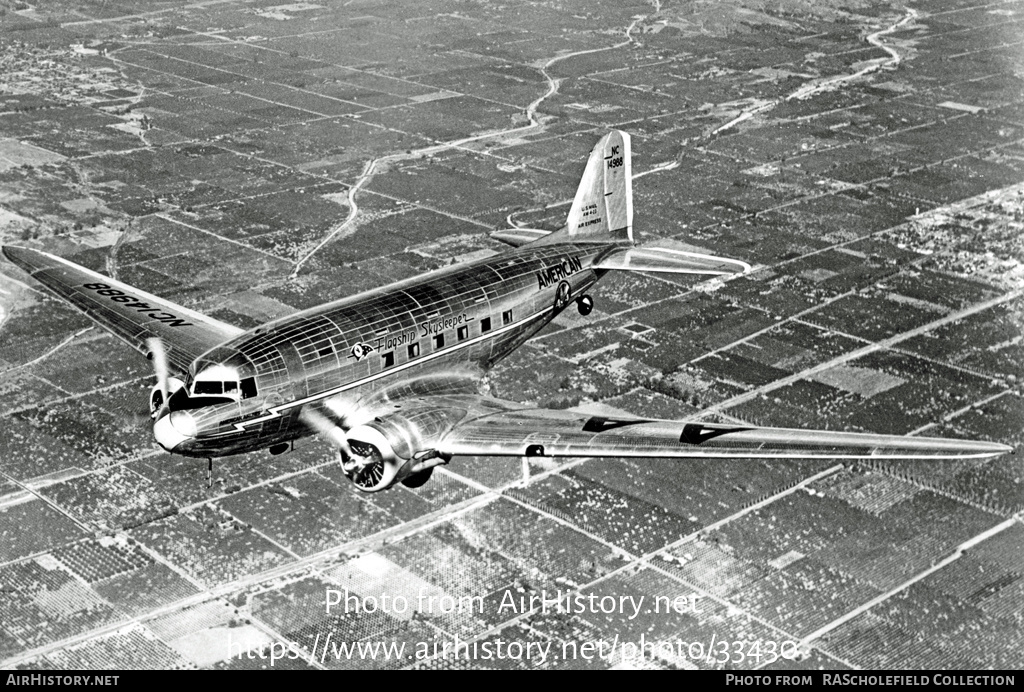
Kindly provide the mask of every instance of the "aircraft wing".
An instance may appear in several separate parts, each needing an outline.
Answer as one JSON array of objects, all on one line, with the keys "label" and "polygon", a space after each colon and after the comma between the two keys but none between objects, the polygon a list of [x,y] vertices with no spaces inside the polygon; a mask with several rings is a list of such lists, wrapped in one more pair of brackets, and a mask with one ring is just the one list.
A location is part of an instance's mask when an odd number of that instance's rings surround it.
[{"label": "aircraft wing", "polygon": [[699,422],[604,417],[566,411],[539,409],[516,409],[496,410],[502,402],[490,400],[482,403],[483,416],[470,414],[454,425],[438,440],[437,451],[446,455],[578,457],[748,458],[905,459],[985,458],[1013,451],[1009,446],[991,442],[778,428]]},{"label": "aircraft wing", "polygon": [[155,336],[164,342],[169,363],[185,372],[197,356],[242,333],[241,329],[216,320],[48,253],[22,247],[6,246],[2,248],[4,255],[57,295],[84,313],[100,325],[142,353],[148,354],[147,339]]}]

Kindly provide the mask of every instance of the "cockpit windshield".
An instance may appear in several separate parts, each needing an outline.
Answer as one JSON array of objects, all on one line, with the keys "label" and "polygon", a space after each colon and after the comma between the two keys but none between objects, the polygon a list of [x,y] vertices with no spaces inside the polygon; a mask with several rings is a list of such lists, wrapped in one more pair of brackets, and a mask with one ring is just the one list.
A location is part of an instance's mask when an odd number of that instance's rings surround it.
[{"label": "cockpit windshield", "polygon": [[254,376],[240,379],[236,369],[225,365],[214,365],[204,369],[188,379],[184,386],[173,394],[168,403],[170,410],[189,410],[256,397],[258,393]]},{"label": "cockpit windshield", "polygon": [[237,372],[234,368],[223,365],[213,365],[197,373],[190,383],[185,386],[191,385],[191,396],[226,395],[233,399],[239,398],[239,377]]},{"label": "cockpit windshield", "polygon": [[198,380],[194,382],[193,391],[193,395],[217,395],[224,394],[233,395],[238,392],[238,380],[218,381],[206,381]]}]

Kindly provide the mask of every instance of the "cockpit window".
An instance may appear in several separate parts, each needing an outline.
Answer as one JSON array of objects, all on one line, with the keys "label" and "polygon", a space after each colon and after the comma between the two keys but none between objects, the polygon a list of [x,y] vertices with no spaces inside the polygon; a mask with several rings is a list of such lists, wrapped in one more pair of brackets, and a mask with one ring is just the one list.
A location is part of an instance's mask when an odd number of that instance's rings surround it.
[{"label": "cockpit window", "polygon": [[168,402],[170,410],[190,410],[252,398],[258,395],[255,377],[249,377],[239,380],[238,372],[232,367],[221,365],[213,365],[204,369],[189,379],[184,386],[173,394]]},{"label": "cockpit window", "polygon": [[168,403],[168,407],[170,411],[186,410],[193,410],[215,405],[236,402],[235,398],[218,395],[204,395],[190,396],[186,387],[182,387],[169,398]]},{"label": "cockpit window", "polygon": [[241,388],[242,398],[244,399],[256,397],[258,393],[256,385],[255,378],[251,377],[241,380]]},{"label": "cockpit window", "polygon": [[192,383],[191,396],[218,396],[225,395],[234,399],[238,399],[239,381],[237,371],[230,367],[222,365],[214,365],[196,374]]},{"label": "cockpit window", "polygon": [[194,386],[193,393],[197,395],[218,395],[224,393],[224,384],[220,382],[197,381]]}]

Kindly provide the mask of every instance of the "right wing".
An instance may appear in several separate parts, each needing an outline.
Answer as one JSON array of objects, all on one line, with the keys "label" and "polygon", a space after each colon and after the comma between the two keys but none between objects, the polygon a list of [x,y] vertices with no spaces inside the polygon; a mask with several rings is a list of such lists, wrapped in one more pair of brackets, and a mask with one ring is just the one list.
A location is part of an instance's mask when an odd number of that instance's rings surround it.
[{"label": "right wing", "polygon": [[429,394],[415,382],[404,392],[368,403],[362,410],[351,401],[329,400],[303,408],[299,419],[312,431],[320,433],[340,451],[344,473],[364,492],[378,492],[400,481],[416,488],[428,479],[434,467],[456,456],[579,457],[820,459],[839,460],[868,459],[942,459],[987,458],[1011,451],[1010,447],[997,443],[937,438],[926,438],[706,423],[698,421],[671,421],[597,416],[567,411],[523,408],[517,404],[471,393]]},{"label": "right wing", "polygon": [[143,354],[148,354],[147,338],[157,337],[164,343],[168,361],[184,373],[198,356],[243,332],[238,328],[219,321],[48,253],[22,247],[6,246],[2,248],[4,255],[61,298]]},{"label": "right wing", "polygon": [[915,437],[709,423],[698,421],[670,421],[633,418],[613,418],[559,410],[511,408],[511,404],[481,397],[477,401],[477,416],[471,413],[451,427],[437,442],[436,450],[445,455],[577,457],[707,458],[841,459],[914,459],[985,458],[1012,451],[1011,447],[997,443],[943,438]]}]

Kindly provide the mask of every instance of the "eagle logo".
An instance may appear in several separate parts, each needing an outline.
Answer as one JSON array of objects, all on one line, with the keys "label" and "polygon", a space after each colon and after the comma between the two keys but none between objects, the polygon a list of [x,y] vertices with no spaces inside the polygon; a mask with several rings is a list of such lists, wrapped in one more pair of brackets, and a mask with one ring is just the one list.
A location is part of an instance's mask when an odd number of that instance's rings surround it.
[{"label": "eagle logo", "polygon": [[375,350],[372,345],[365,343],[356,343],[351,349],[349,357],[353,358],[358,362]]}]

